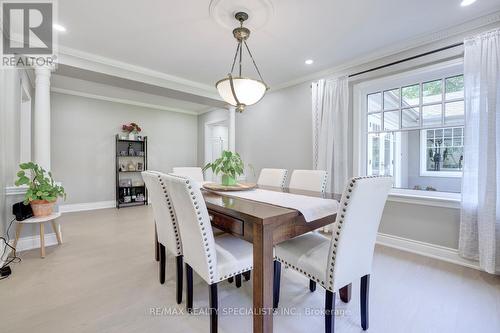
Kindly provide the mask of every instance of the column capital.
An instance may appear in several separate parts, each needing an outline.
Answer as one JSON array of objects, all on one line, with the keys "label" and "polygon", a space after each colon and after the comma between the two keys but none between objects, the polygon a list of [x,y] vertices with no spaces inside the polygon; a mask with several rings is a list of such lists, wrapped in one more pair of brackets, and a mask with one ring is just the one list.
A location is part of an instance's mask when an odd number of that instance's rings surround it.
[{"label": "column capital", "polygon": [[36,76],[46,76],[50,77],[51,73],[54,69],[54,67],[52,66],[34,66],[33,68]]}]

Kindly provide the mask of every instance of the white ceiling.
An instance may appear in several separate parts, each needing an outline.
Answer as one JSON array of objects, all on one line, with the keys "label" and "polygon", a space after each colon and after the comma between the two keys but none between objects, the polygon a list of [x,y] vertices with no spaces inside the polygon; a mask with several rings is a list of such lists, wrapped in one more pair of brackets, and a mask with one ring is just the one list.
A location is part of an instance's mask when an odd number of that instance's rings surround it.
[{"label": "white ceiling", "polygon": [[[271,87],[320,71],[399,43],[457,25],[481,16],[500,10],[500,0],[480,0],[468,7],[460,7],[460,0],[269,0],[274,8],[273,13],[259,30],[252,32],[249,44],[264,77]],[[228,72],[236,45],[230,30],[221,26],[209,14],[209,0],[105,0],[59,0],[59,22],[67,28],[67,32],[60,35],[59,41],[62,46],[105,57],[205,84],[212,85]],[[304,59],[314,59],[314,64],[310,66],[304,65]],[[261,3],[263,0],[246,0],[246,3]]]}]

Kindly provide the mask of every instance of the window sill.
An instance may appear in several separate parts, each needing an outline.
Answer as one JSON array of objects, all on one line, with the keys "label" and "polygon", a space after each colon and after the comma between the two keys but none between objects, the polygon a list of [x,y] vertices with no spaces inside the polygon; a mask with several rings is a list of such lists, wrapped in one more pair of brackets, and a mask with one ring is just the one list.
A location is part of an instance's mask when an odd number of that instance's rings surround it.
[{"label": "window sill", "polygon": [[392,189],[389,194],[388,201],[422,205],[427,206],[431,206],[449,208],[460,209],[461,198],[461,194],[459,193],[440,192],[434,191],[425,191],[406,189]]}]

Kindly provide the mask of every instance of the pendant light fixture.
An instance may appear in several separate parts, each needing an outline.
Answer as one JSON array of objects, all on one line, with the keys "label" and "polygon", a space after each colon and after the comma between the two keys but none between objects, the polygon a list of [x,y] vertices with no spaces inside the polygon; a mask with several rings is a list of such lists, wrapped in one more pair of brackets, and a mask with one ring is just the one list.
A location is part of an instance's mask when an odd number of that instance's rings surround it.
[{"label": "pendant light fixture", "polygon": [[[240,22],[240,27],[233,29],[233,35],[238,42],[230,72],[226,78],[220,80],[216,83],[216,87],[222,99],[231,105],[236,107],[236,111],[242,112],[246,106],[252,105],[260,101],[269,88],[265,83],[248,46],[246,41],[250,35],[250,29],[243,27],[243,22],[248,19],[248,14],[244,12],[237,12],[234,17]],[[242,75],[242,67],[243,45],[247,51],[259,76],[260,80],[244,77]],[[236,60],[238,60],[239,67],[238,76],[233,76],[233,72],[235,68]]]}]

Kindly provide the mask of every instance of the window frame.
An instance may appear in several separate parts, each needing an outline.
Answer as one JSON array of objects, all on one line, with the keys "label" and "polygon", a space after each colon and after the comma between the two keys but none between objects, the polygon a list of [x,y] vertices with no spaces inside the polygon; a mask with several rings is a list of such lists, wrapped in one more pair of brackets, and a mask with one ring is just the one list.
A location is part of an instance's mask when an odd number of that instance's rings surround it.
[{"label": "window frame", "polygon": [[[353,175],[363,176],[367,174],[367,163],[368,129],[367,95],[374,92],[382,91],[382,100],[381,113],[388,111],[383,109],[383,92],[394,89],[414,85],[417,81],[420,86],[420,100],[422,100],[422,83],[429,82],[439,79],[452,77],[463,74],[463,57],[454,59],[388,76],[365,81],[353,84]],[[439,194],[439,197],[447,196],[455,198],[459,193],[432,191],[421,191],[419,198],[432,198]],[[402,132],[420,129],[420,127],[413,127],[401,129],[381,131],[381,133],[386,132]],[[392,192],[397,192],[399,196],[406,191],[413,194],[416,190],[408,189],[394,188]],[[402,106],[402,93],[400,90],[400,106]],[[443,97],[446,92],[444,85],[442,88]],[[444,122],[442,124],[434,128],[443,128]],[[402,125],[402,117],[400,113],[400,125]],[[455,126],[445,126],[448,127],[460,127],[460,125]],[[444,105],[445,101],[440,102]],[[443,108],[443,117],[445,111]],[[419,112],[421,118],[421,110]]]}]

